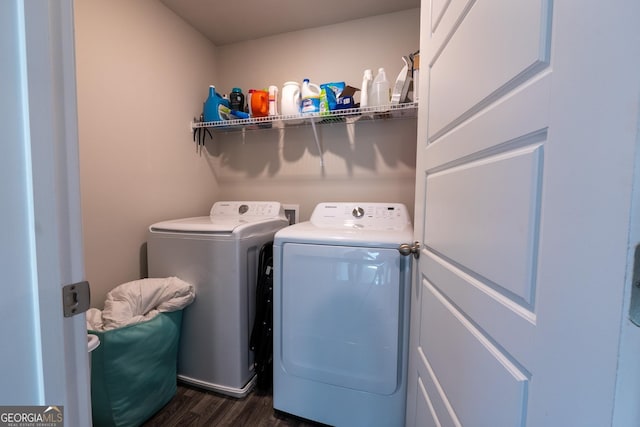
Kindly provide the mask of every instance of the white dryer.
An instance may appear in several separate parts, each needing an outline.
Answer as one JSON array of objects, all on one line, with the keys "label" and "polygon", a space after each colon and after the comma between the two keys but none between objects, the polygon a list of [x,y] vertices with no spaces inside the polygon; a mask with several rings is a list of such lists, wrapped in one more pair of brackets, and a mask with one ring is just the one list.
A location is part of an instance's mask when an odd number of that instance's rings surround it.
[{"label": "white dryer", "polygon": [[235,397],[243,397],[251,390],[255,382],[253,359],[249,346],[250,335],[255,313],[255,298],[258,256],[262,245],[272,241],[276,232],[288,225],[281,203],[275,202],[232,201],[228,202],[217,202],[211,207],[210,216],[188,218],[161,222],[151,225],[148,232],[148,268],[150,277],[176,276],[194,285],[196,293],[195,301],[184,310],[178,359],[178,378],[187,383]]},{"label": "white dryer", "polygon": [[278,231],[274,241],[274,373],[273,397],[274,409],[337,427],[391,427],[404,425],[406,397],[411,257],[400,256],[398,246],[413,240],[410,218],[404,205],[391,203],[320,203],[315,209],[310,220]]}]

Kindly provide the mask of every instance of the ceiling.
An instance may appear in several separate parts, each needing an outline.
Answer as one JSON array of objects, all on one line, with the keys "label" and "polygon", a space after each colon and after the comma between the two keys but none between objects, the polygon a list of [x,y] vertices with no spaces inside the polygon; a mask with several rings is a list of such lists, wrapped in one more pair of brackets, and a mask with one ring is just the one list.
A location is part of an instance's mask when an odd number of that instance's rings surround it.
[{"label": "ceiling", "polygon": [[299,30],[339,23],[347,21],[420,7],[420,0],[245,0],[159,0],[166,6],[203,34],[217,46]]}]

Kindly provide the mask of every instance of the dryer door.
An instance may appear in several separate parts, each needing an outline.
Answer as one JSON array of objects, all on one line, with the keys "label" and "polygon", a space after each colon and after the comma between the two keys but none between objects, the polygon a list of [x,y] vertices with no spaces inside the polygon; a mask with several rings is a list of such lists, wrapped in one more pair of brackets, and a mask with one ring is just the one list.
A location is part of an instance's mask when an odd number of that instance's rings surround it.
[{"label": "dryer door", "polygon": [[368,248],[288,243],[283,246],[281,299],[282,331],[281,350],[283,367],[288,374],[337,386],[384,395],[392,394],[397,389],[401,376],[401,346],[404,285],[406,274],[400,274],[406,263],[395,249]]}]

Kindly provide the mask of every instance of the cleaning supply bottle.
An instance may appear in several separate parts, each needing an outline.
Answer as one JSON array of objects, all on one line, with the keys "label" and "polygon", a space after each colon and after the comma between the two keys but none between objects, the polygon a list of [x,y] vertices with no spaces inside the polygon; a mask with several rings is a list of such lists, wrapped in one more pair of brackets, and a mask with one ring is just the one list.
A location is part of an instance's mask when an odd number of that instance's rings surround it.
[{"label": "cleaning supply bottle", "polygon": [[250,89],[248,90],[247,99],[247,104],[246,111],[250,116],[251,117],[253,116],[252,107],[252,100],[253,94],[255,91],[255,89]]},{"label": "cleaning supply bottle", "polygon": [[300,93],[300,83],[293,81],[289,81],[284,83],[281,94],[281,111],[280,109],[282,115],[296,115],[300,113],[301,94]]},{"label": "cleaning supply bottle", "polygon": [[268,97],[269,103],[268,112],[269,116],[274,116],[278,115],[277,101],[278,95],[278,87],[273,85],[271,85],[268,89]]},{"label": "cleaning supply bottle", "polygon": [[301,90],[301,113],[318,113],[320,110],[320,97],[321,89],[317,84],[310,83],[309,79],[304,79],[303,84]]},{"label": "cleaning supply bottle", "polygon": [[372,83],[373,79],[372,70],[370,69],[365,69],[362,84],[360,100],[360,108],[367,107],[370,105],[369,98],[371,91]]},{"label": "cleaning supply bottle", "polygon": [[239,111],[241,112],[245,110],[245,97],[240,88],[234,87],[231,92],[230,97],[230,106],[231,110]]},{"label": "cleaning supply bottle", "polygon": [[369,102],[370,106],[379,106],[388,105],[390,101],[390,85],[383,67],[380,67],[376,76],[373,82]]},{"label": "cleaning supply bottle", "polygon": [[230,119],[230,105],[228,100],[216,93],[215,86],[211,85],[209,88],[209,94],[204,104],[203,119],[205,122],[225,120]]},{"label": "cleaning supply bottle", "polygon": [[249,111],[250,117],[254,118],[261,117],[265,117],[269,115],[269,94],[267,90],[251,89],[249,90],[248,101]]}]

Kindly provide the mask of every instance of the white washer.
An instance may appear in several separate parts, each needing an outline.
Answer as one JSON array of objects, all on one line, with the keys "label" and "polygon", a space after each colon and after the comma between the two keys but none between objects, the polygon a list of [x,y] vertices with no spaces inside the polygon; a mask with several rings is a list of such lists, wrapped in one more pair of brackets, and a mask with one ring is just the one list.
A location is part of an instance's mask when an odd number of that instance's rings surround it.
[{"label": "white washer", "polygon": [[398,250],[399,244],[411,242],[413,238],[410,219],[405,205],[390,203],[321,203],[315,208],[310,221],[297,224],[277,232],[274,241],[274,409],[337,427],[391,427],[404,425],[406,395],[411,257],[401,256]]},{"label": "white washer", "polygon": [[262,245],[273,240],[276,231],[288,225],[281,204],[276,202],[234,202],[216,202],[211,209],[210,216],[189,218],[160,222],[150,226],[148,234],[148,268],[150,277],[176,276],[194,285],[196,293],[195,301],[184,310],[178,359],[178,378],[187,383],[235,397],[244,397],[252,388],[255,382],[253,355],[249,348],[249,340],[255,314],[255,299],[258,257]]}]

